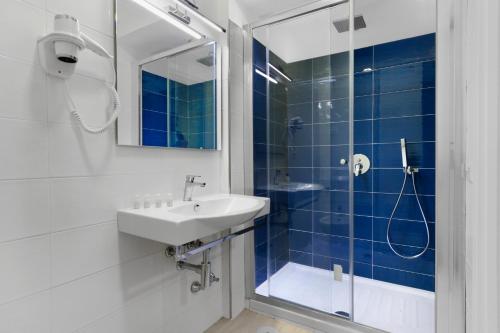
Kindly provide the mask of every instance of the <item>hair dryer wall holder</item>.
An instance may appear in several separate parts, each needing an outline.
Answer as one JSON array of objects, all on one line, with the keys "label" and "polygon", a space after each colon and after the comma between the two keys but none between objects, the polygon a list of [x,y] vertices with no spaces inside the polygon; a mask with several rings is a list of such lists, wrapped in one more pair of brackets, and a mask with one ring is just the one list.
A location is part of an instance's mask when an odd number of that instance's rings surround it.
[{"label": "hair dryer wall holder", "polygon": [[56,55],[54,46],[55,42],[69,42],[74,44],[81,50],[85,48],[85,43],[83,39],[77,36],[68,33],[54,32],[43,37],[38,40],[38,50],[40,63],[44,70],[50,75],[63,79],[69,79],[74,73],[77,63],[68,63],[59,60]]},{"label": "hair dryer wall holder", "polygon": [[[112,55],[98,43],[91,38],[80,31],[80,27],[77,19],[67,14],[57,14],[54,18],[54,32],[48,34],[37,41],[38,54],[42,68],[50,75],[64,80],[64,93],[68,104],[68,108],[74,119],[82,126],[85,131],[94,134],[102,133],[111,127],[115,122],[118,117],[120,109],[120,103],[119,96],[116,90],[116,77],[115,68]],[[108,91],[111,97],[111,101],[108,107],[113,112],[102,126],[88,125],[78,110],[76,105],[73,100],[69,91],[67,80],[74,74],[76,66],[79,60],[79,52],[85,49],[87,49],[98,55],[107,59],[112,69],[112,77],[110,82],[103,80],[105,87]]]}]

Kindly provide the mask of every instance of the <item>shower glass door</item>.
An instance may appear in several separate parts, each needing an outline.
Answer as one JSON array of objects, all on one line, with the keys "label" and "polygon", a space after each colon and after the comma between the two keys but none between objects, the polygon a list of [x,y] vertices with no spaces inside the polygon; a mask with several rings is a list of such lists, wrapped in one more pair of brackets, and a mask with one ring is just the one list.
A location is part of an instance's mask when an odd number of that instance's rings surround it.
[{"label": "shower glass door", "polygon": [[435,329],[435,211],[435,157],[436,147],[435,120],[436,0],[355,0],[316,10],[302,8],[299,13],[253,28],[253,100],[254,184],[255,194],[270,197],[272,210],[269,216],[256,222],[255,241],[255,294],[287,301],[308,308],[347,318],[358,323],[395,333],[433,333]]},{"label": "shower glass door", "polygon": [[[350,158],[353,148],[352,136],[353,118],[352,63],[349,50],[349,4],[345,3],[266,25],[253,29],[253,92],[254,182],[255,194],[271,197],[271,214],[255,224],[256,294],[272,297],[331,314],[352,318],[353,228],[353,177],[349,169],[354,166]],[[338,33],[332,21],[338,26]]]}]

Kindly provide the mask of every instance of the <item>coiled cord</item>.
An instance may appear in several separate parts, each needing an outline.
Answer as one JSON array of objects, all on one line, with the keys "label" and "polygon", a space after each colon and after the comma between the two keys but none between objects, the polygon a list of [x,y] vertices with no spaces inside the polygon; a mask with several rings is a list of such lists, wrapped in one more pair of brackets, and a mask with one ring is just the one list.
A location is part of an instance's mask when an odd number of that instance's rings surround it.
[{"label": "coiled cord", "polygon": [[64,83],[66,97],[70,105],[70,112],[75,119],[82,127],[86,131],[93,134],[100,134],[104,132],[115,122],[119,115],[120,111],[120,103],[119,96],[115,88],[116,80],[116,74],[115,69],[112,58],[110,58],[110,63],[112,70],[112,79],[110,83],[103,79],[105,85],[109,92],[111,97],[111,103],[110,103],[113,113],[109,119],[105,123],[105,124],[99,127],[92,127],[87,124],[82,118],[76,107],[76,106],[69,92],[69,88],[66,79]]},{"label": "coiled cord", "polygon": [[[389,246],[392,251],[398,256],[404,259],[416,259],[420,257],[428,250],[430,242],[430,234],[428,222],[423,211],[416,189],[414,171],[411,171],[411,169],[409,166],[408,169],[404,171],[404,175],[405,173],[403,184],[396,203],[392,212],[390,216],[387,228],[386,237]],[[426,230],[427,238],[427,242],[425,248],[420,252],[414,255],[409,256],[399,253],[392,245],[390,238],[390,230],[393,218],[399,204],[404,191],[407,179],[408,173],[412,174],[411,175],[412,181],[414,194],[416,198],[420,212],[424,220]]]}]

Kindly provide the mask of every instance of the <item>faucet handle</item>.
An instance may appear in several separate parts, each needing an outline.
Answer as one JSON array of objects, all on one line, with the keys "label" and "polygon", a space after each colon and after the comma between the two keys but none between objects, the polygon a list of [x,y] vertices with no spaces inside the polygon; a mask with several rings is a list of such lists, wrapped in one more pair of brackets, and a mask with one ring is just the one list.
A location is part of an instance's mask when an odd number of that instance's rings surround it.
[{"label": "faucet handle", "polygon": [[201,176],[197,175],[186,175],[186,182],[191,182],[191,183],[195,181],[196,178],[201,178]]}]

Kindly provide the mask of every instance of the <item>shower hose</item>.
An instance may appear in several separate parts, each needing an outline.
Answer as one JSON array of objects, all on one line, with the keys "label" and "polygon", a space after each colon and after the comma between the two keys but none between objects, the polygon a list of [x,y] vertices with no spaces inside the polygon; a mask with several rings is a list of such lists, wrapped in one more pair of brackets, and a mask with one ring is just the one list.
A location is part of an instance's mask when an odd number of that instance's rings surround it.
[{"label": "shower hose", "polygon": [[[430,234],[428,222],[423,211],[416,189],[414,172],[409,166],[404,172],[405,175],[402,187],[395,205],[390,216],[387,228],[386,236],[388,245],[393,252],[398,256],[404,259],[415,259],[420,257],[426,252],[429,247],[430,241]],[[414,255],[404,255],[399,252],[394,248],[390,239],[390,230],[393,218],[401,199],[407,182],[408,174],[410,174],[412,179],[413,191],[418,204],[419,209],[424,221],[425,227],[426,229],[427,241],[426,245],[424,249],[418,253]]]}]

